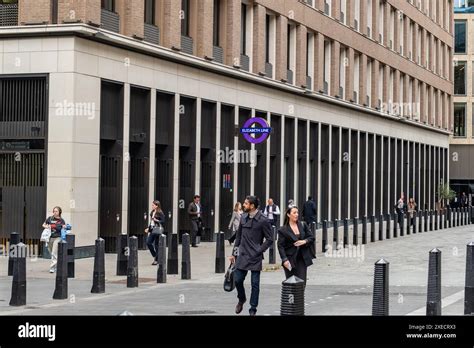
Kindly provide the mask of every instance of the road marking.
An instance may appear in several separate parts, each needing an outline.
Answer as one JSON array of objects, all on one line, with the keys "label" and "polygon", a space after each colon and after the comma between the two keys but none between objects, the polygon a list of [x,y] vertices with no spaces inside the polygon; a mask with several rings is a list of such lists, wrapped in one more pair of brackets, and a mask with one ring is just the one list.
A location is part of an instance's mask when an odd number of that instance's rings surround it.
[{"label": "road marking", "polygon": [[[447,307],[460,300],[464,298],[464,290],[462,290],[458,292],[446,297],[441,300],[442,301],[441,306],[443,308]],[[425,306],[418,309],[407,314],[405,315],[426,315],[426,306]]]}]

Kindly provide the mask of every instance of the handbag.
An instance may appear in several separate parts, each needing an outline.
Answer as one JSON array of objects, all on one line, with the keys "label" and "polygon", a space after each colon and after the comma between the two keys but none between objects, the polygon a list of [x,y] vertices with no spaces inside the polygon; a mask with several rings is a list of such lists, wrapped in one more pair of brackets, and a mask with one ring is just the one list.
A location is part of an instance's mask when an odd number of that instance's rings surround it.
[{"label": "handbag", "polygon": [[234,271],[235,269],[234,264],[230,264],[225,274],[223,287],[226,292],[232,292],[235,287],[234,275]]},{"label": "handbag", "polygon": [[163,234],[164,230],[160,222],[158,226],[155,225],[155,226],[150,225],[149,227],[149,231],[151,227],[151,233],[155,235],[159,235]]},{"label": "handbag", "polygon": [[41,235],[40,240],[41,241],[45,242],[49,242],[49,241],[51,234],[51,230],[47,228],[45,229],[44,229]]}]

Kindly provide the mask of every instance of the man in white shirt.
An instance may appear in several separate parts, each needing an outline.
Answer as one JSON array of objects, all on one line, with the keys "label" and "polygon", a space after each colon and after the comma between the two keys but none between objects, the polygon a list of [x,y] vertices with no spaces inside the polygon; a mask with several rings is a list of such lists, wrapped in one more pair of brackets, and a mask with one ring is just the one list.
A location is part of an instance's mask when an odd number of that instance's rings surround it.
[{"label": "man in white shirt", "polygon": [[274,203],[272,198],[268,198],[267,204],[263,212],[264,216],[266,216],[269,220],[272,226],[278,226],[279,217],[280,215],[280,211],[279,207],[275,204]]}]

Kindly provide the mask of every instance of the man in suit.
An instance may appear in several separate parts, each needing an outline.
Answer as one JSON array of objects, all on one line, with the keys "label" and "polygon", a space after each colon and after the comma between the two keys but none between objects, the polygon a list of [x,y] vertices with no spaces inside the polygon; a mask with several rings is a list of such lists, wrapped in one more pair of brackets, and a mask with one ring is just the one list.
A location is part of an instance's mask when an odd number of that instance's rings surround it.
[{"label": "man in suit", "polygon": [[235,310],[236,314],[240,313],[246,300],[244,281],[248,271],[251,271],[251,293],[249,314],[252,316],[256,315],[259,296],[260,275],[262,268],[263,253],[272,245],[273,237],[271,225],[268,219],[258,210],[259,204],[258,198],[254,196],[247,196],[243,205],[244,214],[242,215],[239,227],[237,231],[233,255],[229,257],[231,263],[235,263],[234,279],[238,295],[238,303]]},{"label": "man in suit", "polygon": [[268,203],[263,212],[263,213],[269,220],[271,225],[276,226],[278,226],[279,218],[280,214],[280,210],[278,206],[279,205],[274,204],[273,199],[269,198],[267,203]]},{"label": "man in suit", "polygon": [[188,207],[188,212],[191,222],[191,239],[192,247],[197,247],[196,242],[196,237],[198,233],[198,231],[201,226],[202,220],[201,221],[202,208],[200,204],[200,196],[196,194],[193,198],[193,202],[190,203]]},{"label": "man in suit", "polygon": [[313,201],[311,196],[309,196],[307,201],[304,203],[302,212],[304,221],[305,221],[310,227],[313,222],[316,222],[316,218],[317,212],[316,207],[316,203]]}]

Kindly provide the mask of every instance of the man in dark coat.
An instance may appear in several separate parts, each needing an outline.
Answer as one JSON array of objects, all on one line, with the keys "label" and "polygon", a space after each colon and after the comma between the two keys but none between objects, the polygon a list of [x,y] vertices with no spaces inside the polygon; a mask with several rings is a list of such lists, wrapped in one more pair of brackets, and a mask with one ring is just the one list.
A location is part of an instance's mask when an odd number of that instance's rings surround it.
[{"label": "man in dark coat", "polygon": [[316,208],[316,203],[313,201],[311,196],[309,196],[307,201],[304,203],[302,212],[304,221],[305,221],[310,227],[313,222],[316,222],[317,211]]},{"label": "man in dark coat", "polygon": [[262,268],[263,253],[272,245],[273,237],[271,225],[268,219],[258,210],[259,202],[258,198],[254,196],[248,196],[243,203],[244,214],[242,215],[239,227],[237,231],[233,255],[229,257],[231,263],[235,263],[234,279],[238,295],[238,303],[235,310],[238,315],[241,312],[246,301],[246,297],[244,285],[244,281],[248,271],[251,271],[251,293],[249,315],[255,315],[257,310],[259,295],[260,275]]},{"label": "man in dark coat", "polygon": [[196,242],[196,238],[199,233],[199,228],[201,227],[202,221],[201,216],[202,212],[202,208],[200,204],[200,196],[196,194],[193,198],[193,202],[190,203],[187,210],[189,217],[191,221],[191,239],[192,247],[197,247]]}]

